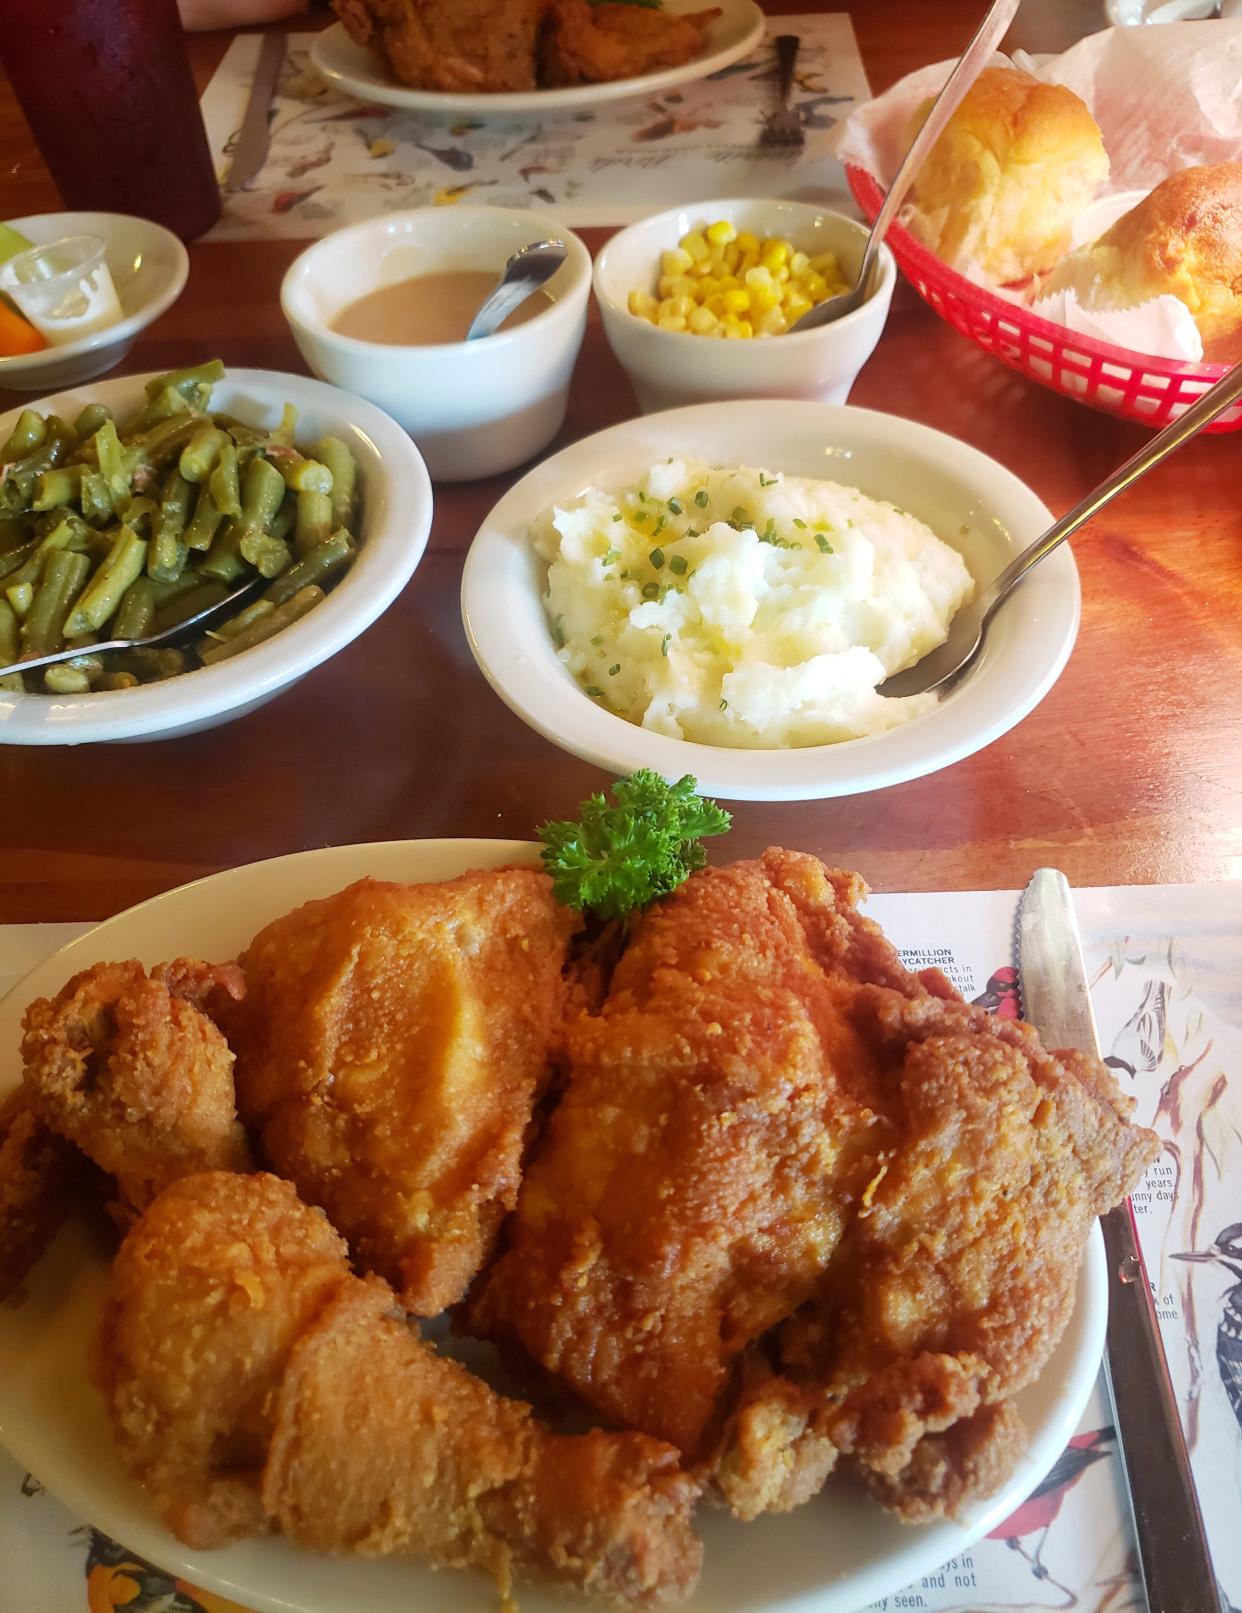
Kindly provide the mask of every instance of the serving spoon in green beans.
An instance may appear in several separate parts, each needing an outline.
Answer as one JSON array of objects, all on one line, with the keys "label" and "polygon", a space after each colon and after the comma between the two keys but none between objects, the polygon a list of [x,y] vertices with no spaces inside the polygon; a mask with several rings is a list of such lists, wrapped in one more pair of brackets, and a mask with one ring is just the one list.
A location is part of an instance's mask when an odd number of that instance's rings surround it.
[{"label": "serving spoon in green beans", "polygon": [[256,599],[271,583],[261,575],[251,579],[222,599],[218,599],[183,619],[145,636],[118,638],[102,642],[60,649],[54,652],[22,659],[0,667],[0,678],[16,673],[24,673],[110,652],[155,649],[175,646]]}]

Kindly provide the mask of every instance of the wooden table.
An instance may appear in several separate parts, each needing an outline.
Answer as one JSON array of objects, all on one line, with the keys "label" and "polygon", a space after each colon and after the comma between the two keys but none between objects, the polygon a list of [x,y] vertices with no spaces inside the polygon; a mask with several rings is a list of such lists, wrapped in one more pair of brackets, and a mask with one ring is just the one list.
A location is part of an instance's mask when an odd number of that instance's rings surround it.
[{"label": "wooden table", "polygon": [[[1018,887],[1040,863],[1057,863],[1076,884],[1212,880],[1242,875],[1242,641],[1242,481],[1236,436],[1192,443],[1175,462],[1111,507],[1075,545],[1085,598],[1081,637],[1067,671],[1036,713],[989,749],[937,775],[876,794],[811,804],[737,805],[729,852],[741,856],[780,842],[859,869],[878,890]],[[403,596],[362,638],[263,710],[198,737],[73,750],[0,747],[0,921],[103,917],[165,888],[226,866],[323,844],[441,835],[527,837],[542,818],[568,815],[605,777],[533,735],[490,691],[471,659],[459,620],[458,593],[463,556],[481,518],[513,478],[439,488],[429,552]],[[858,381],[852,402],[924,421],[998,457],[1060,514],[1139,445],[1143,431],[1059,398],[1002,367],[941,323],[903,284],[880,346]],[[227,364],[304,369],[278,309],[278,284],[296,243],[194,245],[187,292],[138,342],[125,368],[155,370],[220,354]],[[855,0],[852,16],[873,88],[962,47],[983,9],[980,0]],[[634,414],[634,398],[592,315],[559,445]],[[59,201],[6,85],[0,86],[0,218],[57,208]],[[1058,51],[1101,24],[1099,0],[1048,0],[1025,8],[1010,43]],[[191,42],[197,74],[204,85],[229,39],[202,35]]]}]

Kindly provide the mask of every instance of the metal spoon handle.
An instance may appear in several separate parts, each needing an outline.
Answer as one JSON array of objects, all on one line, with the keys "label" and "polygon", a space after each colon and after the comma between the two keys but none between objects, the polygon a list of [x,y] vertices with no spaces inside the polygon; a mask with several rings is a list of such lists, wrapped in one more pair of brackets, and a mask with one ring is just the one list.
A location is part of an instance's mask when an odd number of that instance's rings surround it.
[{"label": "metal spoon handle", "polygon": [[1242,396],[1242,362],[1235,365],[1179,417],[1166,426],[1004,568],[981,598],[984,622],[1011,588],[1029,571],[1123,491],[1135,483]]},{"label": "metal spoon handle", "polygon": [[897,171],[872,228],[856,283],[866,287],[875,255],[919,168],[1007,30],[1018,8],[1020,0],[994,0],[973,38],[950,75]]}]

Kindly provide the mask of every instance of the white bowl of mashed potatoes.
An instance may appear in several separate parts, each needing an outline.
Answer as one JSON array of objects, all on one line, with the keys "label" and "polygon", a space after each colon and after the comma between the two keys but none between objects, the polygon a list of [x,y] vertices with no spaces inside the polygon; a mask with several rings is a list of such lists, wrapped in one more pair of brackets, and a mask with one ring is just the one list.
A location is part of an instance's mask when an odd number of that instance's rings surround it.
[{"label": "white bowl of mashed potatoes", "polygon": [[910,421],[844,406],[761,400],[696,406],[630,421],[575,444],[530,472],[493,510],[472,544],[463,581],[463,617],[475,659],[506,704],[554,743],[616,773],[647,765],[670,777],[692,772],[706,792],[729,799],[808,799],[857,793],[925,775],[980,749],[1018,722],[1048,691],[1069,657],[1079,620],[1079,581],[1068,547],[1049,559],[1001,609],[975,668],[947,695],[895,700],[878,695],[876,686],[941,643],[956,609],[1052,521],[1047,508],[1011,472],[965,444]]}]

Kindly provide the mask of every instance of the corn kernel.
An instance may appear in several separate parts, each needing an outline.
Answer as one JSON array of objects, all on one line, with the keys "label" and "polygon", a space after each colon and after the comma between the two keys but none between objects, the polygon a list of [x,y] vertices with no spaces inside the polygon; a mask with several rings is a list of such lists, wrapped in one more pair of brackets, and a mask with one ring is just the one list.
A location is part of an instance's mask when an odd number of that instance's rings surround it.
[{"label": "corn kernel", "polygon": [[744,277],[745,282],[748,287],[755,288],[761,286],[769,286],[772,282],[772,276],[768,268],[762,266],[749,269]]},{"label": "corn kernel", "polygon": [[736,235],[736,244],[740,252],[744,254],[753,252],[757,255],[760,250],[760,242],[750,231],[742,231]]},{"label": "corn kernel", "polygon": [[714,294],[708,298],[705,306],[718,320],[726,313],[723,294]]},{"label": "corn kernel", "polygon": [[744,339],[744,333],[739,323],[735,321],[732,323],[724,323],[723,326],[724,335],[726,339]]},{"label": "corn kernel", "polygon": [[746,252],[741,255],[736,271],[742,277],[759,264],[759,251],[751,252]]},{"label": "corn kernel", "polygon": [[657,322],[660,329],[678,332],[685,332],[687,328],[686,319],[668,314],[662,314]]},{"label": "corn kernel", "polygon": [[725,266],[730,273],[735,271],[741,256],[737,245],[734,241],[726,247],[723,254]]},{"label": "corn kernel", "polygon": [[811,257],[809,261],[812,269],[822,274],[827,278],[837,278],[839,272],[835,256],[831,251]]},{"label": "corn kernel", "polygon": [[672,289],[674,285],[676,277],[662,274],[659,278],[657,284],[657,292],[659,297],[663,298],[672,294]]},{"label": "corn kernel", "polygon": [[790,272],[787,266],[782,264],[776,267],[772,272],[772,276],[775,281],[782,285],[788,283],[790,276]]},{"label": "corn kernel", "polygon": [[760,259],[762,265],[773,271],[786,265],[790,255],[790,247],[788,242],[780,238],[770,238],[763,246]]},{"label": "corn kernel", "polygon": [[810,261],[806,253],[799,251],[795,251],[790,259],[790,265],[791,273],[797,276],[805,273],[809,266]]},{"label": "corn kernel", "polygon": [[735,239],[737,233],[732,223],[726,220],[720,219],[708,226],[705,232],[706,237],[713,245],[724,246]]},{"label": "corn kernel", "polygon": [[696,334],[709,334],[716,326],[718,321],[715,315],[706,307],[696,307],[688,317],[687,322],[689,329]]},{"label": "corn kernel", "polygon": [[692,231],[683,236],[679,244],[682,250],[688,254],[693,261],[697,263],[709,258],[711,250],[703,233],[696,231]]},{"label": "corn kernel", "polygon": [[786,297],[781,305],[781,310],[788,323],[793,324],[812,308],[812,303],[810,299],[803,296],[796,292],[790,292]]},{"label": "corn kernel", "polygon": [[658,306],[656,298],[646,293],[635,290],[630,293],[628,301],[629,311],[637,316],[650,319],[654,317]]},{"label": "corn kernel", "polygon": [[769,282],[751,286],[750,291],[751,307],[754,312],[765,312],[779,307],[780,296],[779,289]]},{"label": "corn kernel", "polygon": [[751,307],[751,300],[749,292],[743,289],[728,289],[721,293],[726,312],[739,315],[748,312]]},{"label": "corn kernel", "polygon": [[681,295],[670,299],[669,313],[684,320],[687,319],[697,305],[692,297]]},{"label": "corn kernel", "polygon": [[689,271],[692,265],[692,260],[689,254],[680,248],[663,251],[661,258],[661,266],[663,274],[670,276],[684,275]]},{"label": "corn kernel", "polygon": [[760,336],[770,336],[784,333],[788,327],[788,323],[780,309],[774,307],[761,314],[755,324],[755,329]]},{"label": "corn kernel", "polygon": [[801,283],[806,295],[810,297],[814,303],[825,299],[829,290],[827,281],[822,275],[812,270],[804,276]]}]

